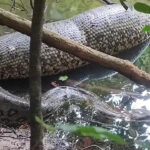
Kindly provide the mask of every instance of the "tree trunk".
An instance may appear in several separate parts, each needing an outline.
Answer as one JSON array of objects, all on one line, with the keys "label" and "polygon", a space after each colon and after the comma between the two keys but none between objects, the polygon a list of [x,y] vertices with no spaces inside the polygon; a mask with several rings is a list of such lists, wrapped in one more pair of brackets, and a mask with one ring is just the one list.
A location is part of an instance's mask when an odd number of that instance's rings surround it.
[{"label": "tree trunk", "polygon": [[34,3],[33,16],[32,20],[31,33],[30,52],[30,64],[29,69],[30,87],[30,114],[31,132],[31,136],[30,149],[33,150],[43,150],[43,129],[40,124],[36,122],[35,117],[36,116],[37,116],[41,119],[42,119],[41,102],[41,69],[40,56],[42,40],[43,21],[44,12],[45,4],[45,0],[35,0]]}]

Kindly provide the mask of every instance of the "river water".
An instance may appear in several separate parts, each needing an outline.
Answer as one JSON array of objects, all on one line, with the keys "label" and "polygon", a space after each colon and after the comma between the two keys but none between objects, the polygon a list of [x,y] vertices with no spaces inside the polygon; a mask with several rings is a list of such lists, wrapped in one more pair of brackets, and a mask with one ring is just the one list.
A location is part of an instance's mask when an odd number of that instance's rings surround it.
[{"label": "river water", "polygon": [[[99,80],[95,73],[93,79],[89,78],[85,81],[80,80],[77,84],[84,83],[84,88],[95,93],[97,95],[104,101],[108,103],[113,107],[123,110],[132,111],[136,111],[137,115],[142,109],[142,112],[145,112],[145,117],[138,121],[131,120],[126,122],[119,119],[117,119],[113,125],[112,131],[120,135],[126,139],[128,145],[129,145],[127,149],[150,150],[150,114],[147,114],[146,110],[150,110],[150,89],[148,89],[143,86],[139,85],[123,76],[117,73],[115,76],[108,77],[105,79],[100,79]],[[92,2],[87,0],[80,1],[66,0],[61,0],[57,2],[50,0],[46,7],[45,15],[46,21],[54,21],[62,19],[68,18],[87,9],[92,8],[103,4],[96,1]],[[16,9],[12,9],[12,11],[26,18],[31,19],[31,10],[30,5],[22,0],[23,4],[18,0],[16,4]],[[150,49],[147,49],[141,57],[135,63],[138,67],[147,72],[150,73]],[[0,27],[0,35],[6,34],[14,31],[4,27]],[[10,6],[5,4],[0,6],[10,11]],[[116,146],[115,150],[123,149],[123,147]],[[51,82],[47,78],[46,83],[47,81]],[[87,79],[86,77],[82,79]],[[11,81],[12,83],[15,81]],[[145,1],[148,2],[150,1]]]}]

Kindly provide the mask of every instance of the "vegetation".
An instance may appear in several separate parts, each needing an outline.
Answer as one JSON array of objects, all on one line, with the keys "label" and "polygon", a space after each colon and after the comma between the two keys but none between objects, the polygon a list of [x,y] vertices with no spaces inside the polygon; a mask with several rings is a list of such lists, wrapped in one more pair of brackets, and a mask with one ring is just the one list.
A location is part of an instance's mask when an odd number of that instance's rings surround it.
[{"label": "vegetation", "polygon": [[[146,52],[147,53],[143,53],[145,54],[141,56],[141,57],[136,63],[141,69],[147,71],[145,72],[150,72],[150,60],[149,62],[150,58],[150,48],[148,48]],[[150,6],[144,3],[136,3],[134,6],[136,10],[141,12],[150,14]],[[143,32],[150,32],[150,25],[148,25],[144,27],[142,31]]]},{"label": "vegetation", "polygon": [[99,140],[103,140],[108,139],[115,142],[115,143],[123,145],[125,144],[125,142],[121,137],[110,132],[103,128],[92,126],[86,126],[78,125],[60,124],[56,125],[56,127],[54,127],[50,125],[45,124],[44,122],[37,117],[36,118],[37,122],[43,126],[45,128],[50,131],[54,132],[56,130],[63,130],[67,132],[71,132],[78,135],[83,136],[91,137]]}]

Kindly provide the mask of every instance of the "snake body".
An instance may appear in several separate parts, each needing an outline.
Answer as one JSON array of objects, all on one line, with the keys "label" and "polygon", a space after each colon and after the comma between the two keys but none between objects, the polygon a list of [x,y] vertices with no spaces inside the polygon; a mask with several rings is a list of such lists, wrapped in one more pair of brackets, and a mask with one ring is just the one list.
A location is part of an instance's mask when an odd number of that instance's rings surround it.
[{"label": "snake body", "polygon": [[[44,119],[49,121],[55,123],[53,122],[57,123],[56,115],[60,119],[62,116],[67,117],[71,114],[70,110],[73,109],[72,111],[78,107],[80,107],[79,111],[82,115],[84,111],[88,111],[84,114],[90,115],[95,112],[101,113],[105,114],[105,116],[117,118],[128,117],[130,116],[126,114],[121,114],[113,109],[108,105],[100,100],[97,96],[83,89],[79,88],[65,86],[61,86],[51,90],[42,95],[42,108]],[[1,88],[0,89],[0,123],[10,126],[17,126],[27,122],[29,118],[29,102],[26,100],[22,98],[15,96],[12,94]],[[84,118],[86,121],[86,119],[87,118],[82,117],[80,118],[81,120]],[[52,118],[56,120],[54,121],[50,121]],[[56,114],[59,113],[59,116]],[[65,119],[64,121],[67,123]]]},{"label": "snake body", "polygon": [[[65,20],[45,24],[45,27],[61,35],[76,41],[92,48],[106,53],[111,55],[115,55],[121,52],[141,44],[146,40],[150,38],[150,35],[145,33],[141,33],[141,29],[146,25],[150,24],[150,15],[143,14],[138,12],[134,10],[125,10],[121,5],[116,4],[97,8],[87,11],[72,18]],[[0,37],[0,79],[17,78],[23,78],[28,77],[29,67],[29,37],[20,33],[16,32]],[[80,67],[86,65],[87,62],[69,54],[48,46],[42,43],[41,59],[42,69],[42,74],[43,76],[55,74]]]},{"label": "snake body", "polygon": [[[97,8],[93,9],[69,19],[52,23],[45,24],[45,27],[59,34],[74,40],[80,43],[90,47],[96,50],[104,52],[108,54],[115,55],[121,52],[141,44],[150,39],[150,35],[147,33],[141,33],[141,29],[146,25],[150,24],[150,15],[143,14],[135,11],[136,10],[125,10],[121,5],[115,4],[114,5]],[[23,34],[16,32],[6,35],[0,37],[0,79],[19,78],[23,78],[28,77],[29,55],[29,48],[30,38]],[[69,54],[48,46],[42,43],[41,59],[42,67],[42,76],[57,74],[64,71],[81,67],[89,63]],[[80,100],[89,99],[96,107],[96,105],[100,106],[101,112],[105,112],[105,114],[114,116],[121,117],[116,111],[114,112],[111,108],[109,112],[107,107],[103,107],[105,106],[97,103],[95,98],[93,103],[93,96],[85,91],[80,89],[80,90],[65,87],[53,91],[48,91],[47,96],[43,96],[43,102],[42,107],[44,115],[49,114],[55,108],[59,108],[61,103],[63,105],[64,103],[62,97],[65,99],[64,101],[70,101],[70,95],[77,98],[77,96]],[[0,89],[0,118],[1,122],[6,122],[6,124],[22,122],[22,118],[28,118],[29,108],[29,103],[20,98],[13,95],[2,89]],[[52,96],[54,98],[52,101]]]}]

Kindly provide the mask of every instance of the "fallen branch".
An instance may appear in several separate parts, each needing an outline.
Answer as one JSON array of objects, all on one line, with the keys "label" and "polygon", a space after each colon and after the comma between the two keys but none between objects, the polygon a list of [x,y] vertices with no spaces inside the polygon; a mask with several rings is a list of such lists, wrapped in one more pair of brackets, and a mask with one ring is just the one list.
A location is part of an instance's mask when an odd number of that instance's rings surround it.
[{"label": "fallen branch", "polygon": [[[85,46],[74,41],[61,36],[51,31],[44,28],[43,31],[43,42],[52,47],[54,47],[68,53],[76,56],[84,60],[86,60],[92,62],[96,62],[100,64],[101,66],[112,69],[116,71],[134,81],[147,87],[150,87],[150,75],[147,73],[139,69],[130,62],[129,61],[120,59],[106,54],[92,49],[92,48]],[[0,23],[1,25],[5,25],[18,31],[22,33],[30,36],[31,32],[31,22],[25,19],[2,9],[0,9]]]}]

